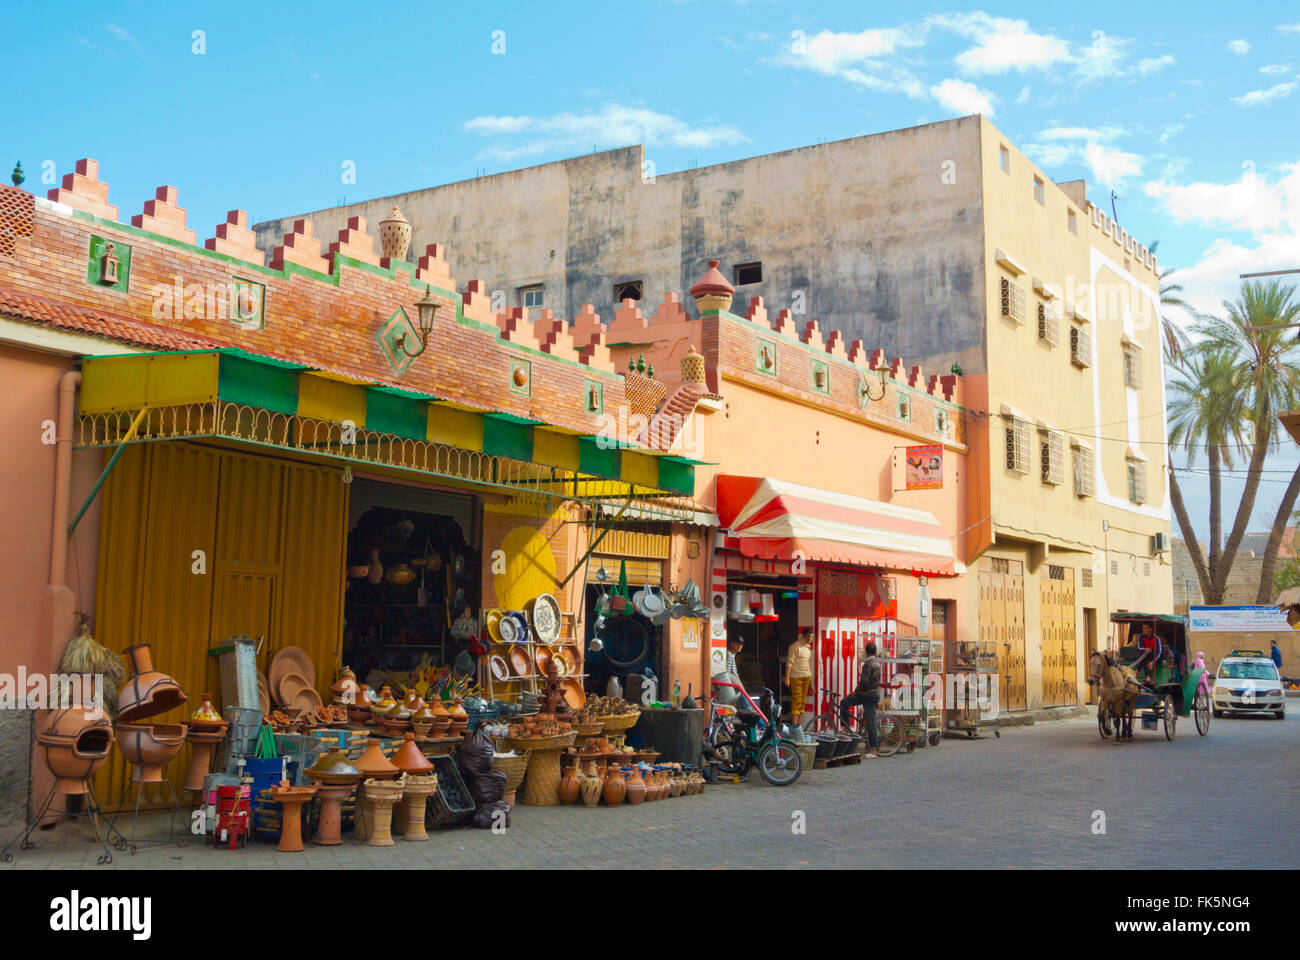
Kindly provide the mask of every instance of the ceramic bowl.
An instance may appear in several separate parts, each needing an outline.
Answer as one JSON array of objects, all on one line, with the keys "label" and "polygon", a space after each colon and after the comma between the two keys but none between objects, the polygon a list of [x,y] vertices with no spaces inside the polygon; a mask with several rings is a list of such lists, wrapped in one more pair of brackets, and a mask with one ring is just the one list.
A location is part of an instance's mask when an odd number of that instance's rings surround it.
[{"label": "ceramic bowl", "polygon": [[485,619],[488,632],[490,637],[494,643],[503,644],[506,642],[502,636],[500,630],[500,624],[503,618],[503,613],[499,610],[491,610],[487,612]]},{"label": "ceramic bowl", "polygon": [[553,658],[552,652],[545,645],[537,648],[534,655],[534,659],[538,673],[543,676],[547,676],[547,669]]},{"label": "ceramic bowl", "polygon": [[496,625],[498,634],[503,644],[513,644],[522,639],[517,621],[508,613],[501,616]]},{"label": "ceramic bowl", "polygon": [[509,655],[510,662],[516,676],[521,677],[526,676],[530,673],[531,665],[530,659],[527,651],[524,647],[516,645],[511,648]]},{"label": "ceramic bowl", "polygon": [[493,679],[499,681],[506,681],[510,675],[510,669],[505,659],[499,655],[492,655],[489,660],[489,667],[491,671]]}]

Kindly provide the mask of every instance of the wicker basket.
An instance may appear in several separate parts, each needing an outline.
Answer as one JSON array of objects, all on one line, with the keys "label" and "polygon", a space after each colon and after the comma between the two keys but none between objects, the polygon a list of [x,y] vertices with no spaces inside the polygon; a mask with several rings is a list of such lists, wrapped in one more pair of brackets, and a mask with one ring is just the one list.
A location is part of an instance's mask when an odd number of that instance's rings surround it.
[{"label": "wicker basket", "polygon": [[573,729],[578,735],[585,736],[597,736],[605,730],[603,722],[595,722],[587,724],[573,724]]},{"label": "wicker basket", "polygon": [[514,756],[498,756],[493,759],[493,769],[505,773],[507,778],[506,787],[507,792],[516,790],[522,783],[527,765],[527,756],[522,754]]},{"label": "wicker basket", "polygon": [[505,743],[513,749],[520,751],[538,749],[560,749],[572,746],[576,738],[576,732],[570,732],[547,738],[505,738]]},{"label": "wicker basket", "polygon": [[602,728],[605,733],[621,733],[635,726],[640,718],[640,711],[602,718]]},{"label": "wicker basket", "polygon": [[805,771],[813,769],[817,748],[816,740],[807,742],[799,742],[795,744],[796,748],[801,756],[802,768]]}]

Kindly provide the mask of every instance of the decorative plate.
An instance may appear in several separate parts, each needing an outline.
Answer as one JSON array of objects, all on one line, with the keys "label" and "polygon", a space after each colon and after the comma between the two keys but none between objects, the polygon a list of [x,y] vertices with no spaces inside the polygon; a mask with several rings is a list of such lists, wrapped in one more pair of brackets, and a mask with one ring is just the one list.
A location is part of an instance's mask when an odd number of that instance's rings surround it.
[{"label": "decorative plate", "polygon": [[518,624],[514,617],[508,614],[504,614],[498,621],[496,625],[498,634],[504,644],[514,644],[520,639]]},{"label": "decorative plate", "polygon": [[501,681],[509,680],[510,670],[504,658],[499,655],[492,655],[489,660],[489,666],[494,680]]},{"label": "decorative plate", "polygon": [[541,594],[531,602],[531,611],[532,627],[539,641],[543,643],[551,643],[559,638],[561,628],[560,619],[560,608],[557,600],[551,594]]},{"label": "decorative plate", "polygon": [[527,676],[531,670],[531,663],[527,650],[521,646],[516,645],[512,647],[509,654],[510,662],[516,676],[521,677]]}]

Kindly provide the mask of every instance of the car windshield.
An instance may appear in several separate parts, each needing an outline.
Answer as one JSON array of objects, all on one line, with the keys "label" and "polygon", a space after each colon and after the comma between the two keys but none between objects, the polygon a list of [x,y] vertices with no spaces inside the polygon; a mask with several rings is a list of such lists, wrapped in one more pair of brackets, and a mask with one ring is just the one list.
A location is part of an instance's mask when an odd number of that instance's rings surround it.
[{"label": "car windshield", "polygon": [[1239,662],[1226,662],[1221,665],[1218,674],[1219,678],[1242,679],[1275,680],[1279,679],[1275,666],[1271,663]]}]

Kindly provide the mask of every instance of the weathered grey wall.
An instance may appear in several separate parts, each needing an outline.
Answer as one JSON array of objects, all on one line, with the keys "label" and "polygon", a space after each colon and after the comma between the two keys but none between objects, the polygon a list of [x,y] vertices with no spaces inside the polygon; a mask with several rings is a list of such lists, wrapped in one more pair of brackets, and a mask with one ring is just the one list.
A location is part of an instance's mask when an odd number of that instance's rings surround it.
[{"label": "weathered grey wall", "polygon": [[0,845],[7,843],[13,834],[21,827],[27,804],[30,769],[30,729],[31,713],[26,710],[0,710]]},{"label": "weathered grey wall", "polygon": [[[373,235],[395,202],[413,223],[412,257],[430,242],[445,242],[452,273],[462,288],[472,278],[504,293],[506,305],[518,304],[518,287],[545,284],[545,305],[570,318],[588,301],[605,317],[612,316],[614,283],[641,279],[650,310],[669,289],[683,296],[711,259],[720,259],[728,276],[734,264],[757,260],[763,264],[763,283],[738,288],[735,311],[743,313],[751,296],[763,296],[770,312],[792,306],[796,290],[804,293],[805,319],[818,319],[824,334],[832,329],[940,373],[957,360],[968,374],[983,372],[982,202],[978,118],[972,117],[802,148],[642,180],[643,147],[629,147],[309,214],[325,247],[352,214],[366,216]],[[255,225],[259,246],[270,252],[295,217]],[[957,181],[945,182],[946,162]]]}]

